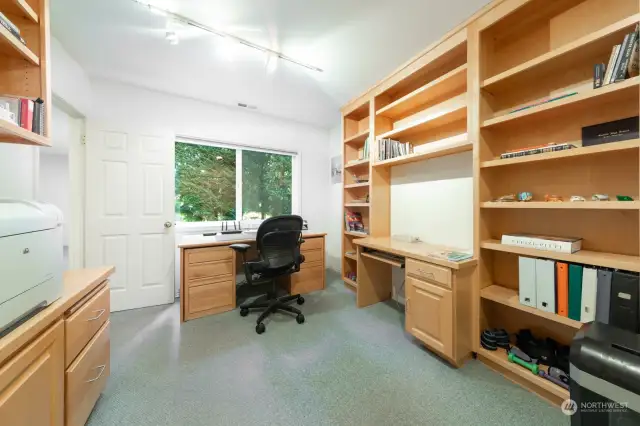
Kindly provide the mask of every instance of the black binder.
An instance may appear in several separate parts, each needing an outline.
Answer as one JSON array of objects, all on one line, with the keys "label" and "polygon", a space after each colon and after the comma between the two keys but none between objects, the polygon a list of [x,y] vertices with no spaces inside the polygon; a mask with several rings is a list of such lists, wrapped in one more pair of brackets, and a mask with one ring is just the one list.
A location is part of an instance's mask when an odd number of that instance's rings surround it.
[{"label": "black binder", "polygon": [[640,292],[640,283],[638,274],[628,272],[614,271],[611,286],[611,296],[609,324],[622,329],[637,333],[640,332],[639,326]]},{"label": "black binder", "polygon": [[612,271],[603,269],[599,269],[597,272],[597,288],[596,311],[596,321],[605,324],[609,324],[609,320],[611,300],[611,293]]}]

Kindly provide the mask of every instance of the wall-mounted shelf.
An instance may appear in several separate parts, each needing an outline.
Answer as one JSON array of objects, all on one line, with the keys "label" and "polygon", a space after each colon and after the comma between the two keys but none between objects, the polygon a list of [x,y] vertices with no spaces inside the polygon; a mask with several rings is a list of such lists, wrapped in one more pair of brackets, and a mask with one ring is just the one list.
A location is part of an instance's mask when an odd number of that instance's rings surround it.
[{"label": "wall-mounted shelf", "polygon": [[352,260],[357,261],[357,255],[348,253],[346,253],[345,252],[344,257]]},{"label": "wall-mounted shelf", "polygon": [[578,156],[598,154],[623,150],[636,149],[640,148],[640,138],[626,141],[609,143],[586,147],[582,147],[568,150],[545,153],[525,156],[505,159],[497,159],[480,162],[480,168],[505,166],[509,165],[540,161],[569,158]]},{"label": "wall-mounted shelf", "polygon": [[344,165],[344,169],[354,168],[364,166],[369,164],[369,159],[362,159],[364,160],[360,160],[347,163]]},{"label": "wall-mounted shelf", "polygon": [[640,272],[640,257],[618,254],[581,250],[575,253],[571,254],[540,250],[502,244],[499,240],[487,240],[481,242],[480,247],[485,249],[533,257],[540,257],[575,263],[613,268],[637,272]]},{"label": "wall-mounted shelf", "polygon": [[531,118],[542,119],[568,110],[574,108],[580,108],[584,109],[592,107],[596,108],[601,107],[603,103],[627,99],[631,96],[638,96],[640,77],[635,77],[617,83],[613,83],[597,89],[590,89],[562,99],[516,112],[499,116],[485,121],[481,124],[483,128],[487,128],[507,123]]},{"label": "wall-mounted shelf", "polygon": [[345,144],[364,143],[366,139],[369,135],[370,134],[369,129],[366,129],[366,130],[348,138],[344,140]]},{"label": "wall-mounted shelf", "polygon": [[465,64],[430,82],[412,92],[382,108],[376,112],[376,115],[392,119],[396,119],[410,114],[429,102],[443,97],[450,93],[461,92],[465,90],[467,82],[467,65]]},{"label": "wall-mounted shelf", "polygon": [[434,129],[463,119],[466,117],[467,109],[467,105],[457,105],[451,109],[445,110],[440,110],[432,114],[413,121],[408,124],[379,135],[377,139],[389,138],[399,140],[412,135]]},{"label": "wall-mounted shelf", "polygon": [[350,189],[367,187],[369,186],[369,182],[360,182],[362,183],[347,184],[343,187],[346,189]]},{"label": "wall-mounted shelf", "polygon": [[371,205],[368,203],[361,203],[355,202],[351,202],[349,203],[345,203],[345,207],[367,207],[367,208]]},{"label": "wall-mounted shelf", "polygon": [[386,168],[409,163],[446,156],[473,150],[473,143],[469,141],[463,141],[444,147],[437,148],[404,156],[396,157],[391,159],[379,161],[372,164],[373,168]]},{"label": "wall-mounted shelf", "polygon": [[39,23],[39,18],[37,14],[29,4],[24,0],[0,0],[0,10],[4,13],[8,13],[24,17],[30,20],[34,23]]},{"label": "wall-mounted shelf", "polygon": [[603,210],[640,210],[640,201],[631,201],[627,202],[621,201],[595,201],[573,202],[568,201],[562,202],[528,201],[530,202],[481,202],[481,208],[508,209],[572,209]]},{"label": "wall-mounted shelf", "polygon": [[49,138],[37,134],[22,128],[11,122],[1,119],[0,120],[0,141],[20,144],[42,146],[51,146],[51,141]]},{"label": "wall-mounted shelf", "polygon": [[0,25],[0,53],[4,54],[4,55],[25,60],[36,66],[40,66],[40,61],[37,55],[34,54],[28,47],[23,44],[4,27]]},{"label": "wall-mounted shelf", "polygon": [[572,328],[579,329],[582,327],[582,323],[563,316],[547,312],[521,304],[519,301],[519,296],[517,291],[512,289],[496,285],[491,285],[481,290],[481,298],[483,299],[492,301],[534,315]]}]

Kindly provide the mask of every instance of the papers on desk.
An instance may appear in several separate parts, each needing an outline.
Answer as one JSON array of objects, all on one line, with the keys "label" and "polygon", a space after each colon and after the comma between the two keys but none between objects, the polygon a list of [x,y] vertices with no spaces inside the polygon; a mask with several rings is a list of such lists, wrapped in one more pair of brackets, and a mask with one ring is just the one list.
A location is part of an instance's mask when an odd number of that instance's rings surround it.
[{"label": "papers on desk", "polygon": [[428,253],[428,256],[438,259],[450,261],[455,262],[460,262],[469,259],[473,257],[473,255],[469,253],[454,251],[440,251],[438,252],[434,252]]}]

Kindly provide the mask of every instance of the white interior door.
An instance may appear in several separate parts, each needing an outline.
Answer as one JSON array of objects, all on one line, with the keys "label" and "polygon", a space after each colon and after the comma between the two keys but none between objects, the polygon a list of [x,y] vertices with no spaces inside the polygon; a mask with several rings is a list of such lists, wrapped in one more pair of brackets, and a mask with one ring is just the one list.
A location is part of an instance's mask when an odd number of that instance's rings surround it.
[{"label": "white interior door", "polygon": [[89,123],[86,146],[86,266],[115,265],[116,271],[111,280],[111,310],[116,311],[172,303],[174,299],[174,136],[168,133],[116,128]]}]

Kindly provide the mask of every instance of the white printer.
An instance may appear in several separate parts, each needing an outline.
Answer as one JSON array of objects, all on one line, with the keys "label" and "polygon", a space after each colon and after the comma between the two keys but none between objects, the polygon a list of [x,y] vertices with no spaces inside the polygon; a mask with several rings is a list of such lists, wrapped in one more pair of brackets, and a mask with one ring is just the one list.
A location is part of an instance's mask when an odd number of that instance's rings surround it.
[{"label": "white printer", "polygon": [[40,309],[50,304],[62,295],[63,253],[62,214],[55,206],[20,200],[0,199],[0,336],[13,326]]}]

